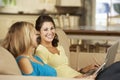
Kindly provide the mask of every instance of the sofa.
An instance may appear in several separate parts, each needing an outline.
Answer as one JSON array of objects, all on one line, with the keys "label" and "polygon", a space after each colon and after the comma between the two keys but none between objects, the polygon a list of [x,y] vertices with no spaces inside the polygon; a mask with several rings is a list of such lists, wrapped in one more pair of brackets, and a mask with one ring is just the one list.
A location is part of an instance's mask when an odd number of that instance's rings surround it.
[{"label": "sofa", "polygon": [[[1,46],[0,47],[0,80],[28,80],[26,79],[31,80],[78,80],[74,78],[67,78],[53,77],[37,76],[38,77],[34,76],[25,76],[21,75],[21,73],[19,68],[17,64],[15,59],[12,54]],[[63,45],[64,48],[67,56],[68,56],[70,64],[71,67],[77,70],[90,64],[101,64],[104,60],[106,54],[104,53],[105,54],[99,53],[89,53],[73,52],[69,52],[69,47],[70,45],[68,37],[66,35],[62,29],[58,28],[57,29],[56,28],[57,32],[60,42],[59,40],[59,44]],[[119,60],[120,58],[120,57],[119,53],[117,57],[116,55],[116,59],[115,61]],[[92,80],[90,79],[78,79],[81,80]]]}]

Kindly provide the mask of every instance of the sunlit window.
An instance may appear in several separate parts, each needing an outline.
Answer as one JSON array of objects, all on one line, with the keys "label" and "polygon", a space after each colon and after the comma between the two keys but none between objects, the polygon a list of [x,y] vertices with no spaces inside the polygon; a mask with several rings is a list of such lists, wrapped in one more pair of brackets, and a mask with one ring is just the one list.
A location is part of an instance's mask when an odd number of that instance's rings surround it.
[{"label": "sunlit window", "polygon": [[118,17],[120,14],[120,0],[96,0],[96,4],[95,15],[95,25],[99,26],[97,25],[102,26],[110,26],[112,24],[118,24],[119,23],[120,25],[120,19],[119,21],[120,17],[118,19]]}]

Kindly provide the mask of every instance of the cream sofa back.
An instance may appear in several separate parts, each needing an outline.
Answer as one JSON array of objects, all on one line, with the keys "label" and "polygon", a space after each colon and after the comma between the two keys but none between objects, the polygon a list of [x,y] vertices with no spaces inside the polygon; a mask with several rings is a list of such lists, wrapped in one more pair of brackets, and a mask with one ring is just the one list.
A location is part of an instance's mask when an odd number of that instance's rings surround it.
[{"label": "cream sofa back", "polygon": [[63,46],[66,54],[68,57],[69,58],[70,57],[70,53],[69,49],[70,45],[69,39],[65,33],[61,28],[56,28],[56,32],[58,35],[59,40],[59,44]]},{"label": "cream sofa back", "polygon": [[15,59],[12,54],[2,47],[0,45],[0,74],[10,74],[14,75],[12,74],[17,75],[21,75],[21,73]]}]

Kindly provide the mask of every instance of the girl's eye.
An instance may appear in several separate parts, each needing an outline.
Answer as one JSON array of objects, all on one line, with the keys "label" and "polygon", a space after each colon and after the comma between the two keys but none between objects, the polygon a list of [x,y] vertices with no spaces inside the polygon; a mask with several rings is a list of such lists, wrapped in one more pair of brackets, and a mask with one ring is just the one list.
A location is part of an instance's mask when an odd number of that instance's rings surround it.
[{"label": "girl's eye", "polygon": [[50,29],[53,30],[55,28],[53,27]]},{"label": "girl's eye", "polygon": [[43,30],[45,31],[49,30],[47,29],[47,28]]}]

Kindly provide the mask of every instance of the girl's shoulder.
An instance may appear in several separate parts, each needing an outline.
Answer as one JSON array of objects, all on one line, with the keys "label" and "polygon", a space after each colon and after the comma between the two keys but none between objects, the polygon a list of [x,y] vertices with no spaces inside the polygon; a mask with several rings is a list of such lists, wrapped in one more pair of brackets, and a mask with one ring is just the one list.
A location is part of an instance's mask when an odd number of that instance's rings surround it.
[{"label": "girl's shoulder", "polygon": [[21,60],[25,60],[29,58],[26,56],[18,56],[16,59],[17,63],[18,62]]},{"label": "girl's shoulder", "polygon": [[42,45],[40,43],[36,49],[37,50],[43,49],[45,47]]}]

